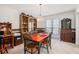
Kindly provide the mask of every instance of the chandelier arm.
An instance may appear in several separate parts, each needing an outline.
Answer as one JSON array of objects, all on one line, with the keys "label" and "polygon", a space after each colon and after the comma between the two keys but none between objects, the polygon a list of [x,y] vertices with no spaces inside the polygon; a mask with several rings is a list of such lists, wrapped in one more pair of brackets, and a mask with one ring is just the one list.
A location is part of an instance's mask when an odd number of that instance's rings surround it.
[{"label": "chandelier arm", "polygon": [[40,17],[41,15],[41,5],[43,4],[40,4]]}]

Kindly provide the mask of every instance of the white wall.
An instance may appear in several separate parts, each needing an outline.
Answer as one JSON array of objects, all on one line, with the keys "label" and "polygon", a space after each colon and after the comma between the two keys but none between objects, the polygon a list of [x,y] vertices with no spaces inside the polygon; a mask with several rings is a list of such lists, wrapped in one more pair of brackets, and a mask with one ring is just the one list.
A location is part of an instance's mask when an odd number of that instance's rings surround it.
[{"label": "white wall", "polygon": [[[39,28],[47,28],[46,23],[47,20],[50,20],[51,21],[51,25],[52,25],[53,22],[53,19],[59,19],[60,21],[59,29],[61,28],[61,21],[63,18],[69,18],[73,20],[71,21],[71,26],[72,28],[76,28],[76,16],[75,16],[75,10],[70,10],[70,11],[62,12],[62,13],[57,13],[58,14],[48,15],[48,16],[44,16],[43,19],[40,20],[37,23],[38,26],[37,27],[39,27]],[[51,27],[51,26],[48,26]],[[48,31],[50,31],[48,30]],[[60,30],[59,31],[60,31]]]},{"label": "white wall", "polygon": [[76,16],[76,45],[79,45],[79,5],[77,5]]},{"label": "white wall", "polygon": [[[41,14],[42,16],[54,14],[59,13],[65,11],[71,10],[75,8],[76,6],[76,4],[42,4],[41,7]],[[40,8],[39,4],[2,4],[2,6],[6,6],[17,9],[22,11],[26,11],[27,10],[26,14],[28,12],[30,14],[34,16],[39,16],[40,14]],[[1,6],[1,5],[0,4],[0,6]]]},{"label": "white wall", "polygon": [[12,28],[15,29],[19,28],[19,14],[17,10],[16,9],[8,8],[10,7],[0,6],[0,22],[8,22],[12,23]]},{"label": "white wall", "polygon": [[45,21],[43,17],[38,19],[37,20],[37,28],[45,28]]},{"label": "white wall", "polygon": [[[7,5],[7,6],[5,5],[4,6],[0,5],[0,22],[4,22],[4,21],[7,22],[8,21],[12,23],[12,28],[19,28],[19,15],[21,11],[22,11],[24,12],[27,13],[28,11],[25,10],[22,10],[22,8],[21,9],[18,9],[18,8],[14,8],[13,7],[11,8],[11,6],[10,5]],[[42,19],[42,20],[38,21],[38,24],[37,27],[45,27],[45,21],[46,21],[46,19],[53,19],[51,14],[51,16],[48,16],[45,19]],[[64,15],[63,17],[66,17],[67,16],[67,17],[71,17],[73,19],[72,17],[73,17],[73,15],[71,15],[71,13],[69,15],[66,15],[66,14],[56,15],[56,17],[59,17],[62,18],[62,15]],[[74,25],[72,24],[72,27],[74,27]],[[13,6],[15,6],[14,4]],[[50,7],[49,5],[48,7]],[[72,21],[73,23],[74,21]],[[17,6],[17,5],[16,5]],[[46,12],[47,13],[47,12]],[[49,12],[48,12],[49,13]],[[66,15],[66,16],[65,15]],[[55,17],[55,16],[54,16]],[[41,25],[42,25],[42,26]]]},{"label": "white wall", "polygon": [[[12,23],[12,28],[14,29],[18,29],[19,27],[19,16],[21,12],[23,12],[28,13],[28,12],[24,10],[20,10],[15,8],[7,7],[9,6],[4,6],[0,5],[0,22],[8,22]],[[45,23],[43,19],[41,19],[41,20],[37,22],[37,27],[42,28],[40,27],[44,28],[45,27]],[[42,25],[42,26],[41,27],[41,25]]]},{"label": "white wall", "polygon": [[[57,19],[58,18],[60,21],[61,22],[61,21],[63,18],[69,18],[72,19],[72,23],[71,23],[72,28],[75,28],[76,26],[75,25],[77,25],[75,24],[76,23],[76,19],[75,19],[75,10],[71,10],[71,11],[63,12],[63,13],[53,14],[53,15],[46,16],[44,17],[45,20],[53,20],[55,18]],[[60,23],[61,24],[61,23]],[[60,27],[61,27],[61,26]]]},{"label": "white wall", "polygon": [[76,45],[79,45],[79,13],[77,13],[76,16]]}]

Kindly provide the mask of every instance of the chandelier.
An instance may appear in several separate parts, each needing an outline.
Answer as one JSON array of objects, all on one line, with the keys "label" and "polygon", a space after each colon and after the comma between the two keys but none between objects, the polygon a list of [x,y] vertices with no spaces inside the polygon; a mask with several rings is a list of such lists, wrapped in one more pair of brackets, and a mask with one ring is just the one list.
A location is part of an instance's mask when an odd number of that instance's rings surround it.
[{"label": "chandelier", "polygon": [[42,8],[42,4],[39,4],[39,9],[40,13],[38,17],[37,15],[37,21],[39,21],[43,18],[41,13],[42,11],[41,6]]},{"label": "chandelier", "polygon": [[41,8],[42,4],[39,4],[40,8],[40,17],[41,15]]}]

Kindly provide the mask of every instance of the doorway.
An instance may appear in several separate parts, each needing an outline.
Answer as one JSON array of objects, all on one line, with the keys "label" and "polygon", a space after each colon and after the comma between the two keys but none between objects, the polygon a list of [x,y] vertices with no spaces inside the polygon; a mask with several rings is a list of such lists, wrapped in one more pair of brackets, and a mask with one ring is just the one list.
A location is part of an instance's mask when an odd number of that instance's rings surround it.
[{"label": "doorway", "polygon": [[60,20],[57,18],[53,18],[52,22],[53,28],[53,36],[52,34],[53,38],[58,39],[60,39]]}]

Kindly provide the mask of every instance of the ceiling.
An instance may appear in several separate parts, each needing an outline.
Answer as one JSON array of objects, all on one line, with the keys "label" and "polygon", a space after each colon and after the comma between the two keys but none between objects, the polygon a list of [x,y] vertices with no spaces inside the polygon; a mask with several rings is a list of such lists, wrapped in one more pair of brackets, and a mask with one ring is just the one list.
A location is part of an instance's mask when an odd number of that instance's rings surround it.
[{"label": "ceiling", "polygon": [[[76,8],[76,4],[42,4],[41,9],[41,15],[44,16],[53,14],[62,12],[72,10]],[[39,4],[2,4],[4,5],[0,5],[1,6],[8,6],[8,7],[16,9],[21,12],[25,12],[31,15],[35,16],[39,16],[40,14],[40,8]]]}]

